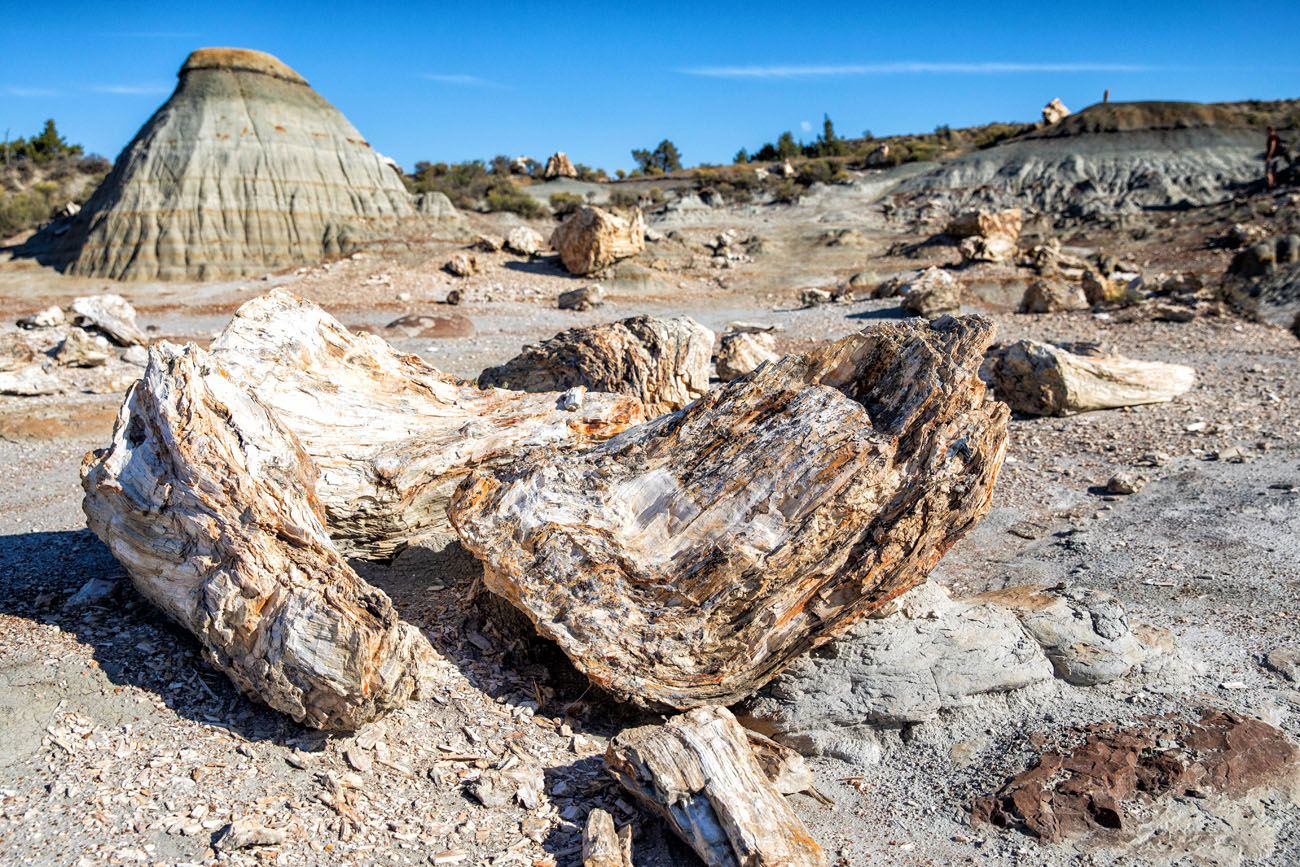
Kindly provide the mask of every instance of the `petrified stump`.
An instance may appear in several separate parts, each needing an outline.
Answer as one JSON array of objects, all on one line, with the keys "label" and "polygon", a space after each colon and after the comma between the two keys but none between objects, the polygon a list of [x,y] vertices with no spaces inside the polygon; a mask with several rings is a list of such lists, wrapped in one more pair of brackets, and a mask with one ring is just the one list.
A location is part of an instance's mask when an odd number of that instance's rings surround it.
[{"label": "petrified stump", "polygon": [[700,707],[673,718],[661,726],[647,726],[625,730],[611,741],[605,757],[607,767],[625,788],[656,813],[712,867],[812,867],[828,863],[823,852],[755,759],[746,733],[729,711],[720,707]]},{"label": "petrified stump", "polygon": [[1180,365],[1135,360],[1119,356],[1079,355],[1057,346],[1022,339],[991,354],[987,370],[998,396],[1019,413],[1042,416],[1063,416],[1088,411],[1169,401],[1189,390],[1196,380],[1193,368]]},{"label": "petrified stump", "polygon": [[231,379],[223,368],[199,348],[155,345],[142,379],[132,387],[118,415],[111,446],[88,455],[81,468],[88,525],[125,567],[140,592],[197,637],[209,662],[229,675],[241,690],[308,725],[332,729],[353,729],[416,696],[434,652],[417,630],[401,621],[387,596],[358,577],[328,538],[315,490],[316,469],[294,436],[260,400]]},{"label": "petrified stump", "polygon": [[477,380],[481,388],[496,387],[531,392],[562,391],[584,385],[589,391],[620,393],[638,398],[652,416],[679,409],[708,390],[710,358],[715,334],[689,317],[662,318],[639,316],[612,323],[566,330],[539,345],[527,345],[522,353],[504,364],[484,370]]},{"label": "petrified stump", "polygon": [[559,395],[483,390],[425,364],[418,356],[400,354],[377,336],[351,333],[317,306],[278,289],[245,303],[212,346],[216,359],[270,407],[321,469],[315,493],[326,510],[329,533],[345,554],[377,558],[389,556],[414,539],[448,529],[445,504],[459,481],[472,469],[516,458],[538,445],[563,449],[605,439],[644,419],[640,404],[631,398],[591,394],[574,410],[559,408]]},{"label": "petrified stump", "polygon": [[987,397],[976,371],[993,329],[982,317],[943,318],[931,323],[914,320],[878,326],[805,356],[787,356],[697,400],[682,411],[650,421],[582,454],[531,458],[504,469],[475,472],[457,491],[448,513],[462,540],[486,565],[485,584],[519,608],[595,682],[640,704],[679,707],[733,702],[755,691],[793,659],[837,634],[925,578],[942,554],[984,515],[1005,450],[1007,409]]}]

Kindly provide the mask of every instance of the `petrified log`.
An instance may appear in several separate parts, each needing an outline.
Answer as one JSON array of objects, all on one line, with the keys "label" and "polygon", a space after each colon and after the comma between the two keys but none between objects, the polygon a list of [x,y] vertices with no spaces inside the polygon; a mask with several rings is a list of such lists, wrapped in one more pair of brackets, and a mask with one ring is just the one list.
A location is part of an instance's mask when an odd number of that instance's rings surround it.
[{"label": "petrified log", "polygon": [[711,867],[797,867],[827,864],[825,854],[753,757],[746,731],[724,707],[700,707],[669,720],[663,726],[644,726],[623,731],[611,741],[604,758],[610,771],[628,791],[667,821],[672,828]]},{"label": "petrified log", "polygon": [[604,810],[597,808],[589,812],[584,831],[582,845],[582,867],[634,867],[631,851],[632,835],[632,826],[629,824],[616,831],[612,817]]},{"label": "petrified log", "polygon": [[1180,365],[1135,360],[1119,356],[1075,354],[1063,348],[1022,339],[991,354],[987,370],[998,396],[1019,413],[1041,416],[1063,416],[1088,411],[1169,401],[1189,390],[1195,382],[1195,369]]},{"label": "petrified log", "polygon": [[708,390],[710,360],[715,334],[689,317],[662,318],[638,316],[620,321],[596,326],[569,329],[538,345],[527,345],[521,354],[502,365],[484,370],[477,380],[481,388],[496,387],[531,392],[555,392],[583,385],[590,391],[628,394],[639,399],[652,416],[679,409]]},{"label": "petrified log", "polygon": [[988,400],[976,372],[993,327],[981,317],[943,318],[931,323],[915,320],[881,325],[804,356],[787,356],[700,398],[683,410],[637,427],[581,455],[535,456],[503,470],[475,472],[457,491],[448,513],[462,540],[486,565],[485,585],[525,612],[595,682],[640,704],[681,708],[739,700],[754,691],[794,658],[830,639],[923,579],[945,551],[984,515],[1006,446],[1006,405]]},{"label": "petrified log", "polygon": [[84,327],[98,329],[120,346],[145,345],[148,341],[136,323],[136,311],[122,296],[110,293],[100,295],[79,297],[72,302],[71,309],[79,324]]},{"label": "petrified log", "polygon": [[142,379],[131,388],[117,418],[111,446],[87,456],[81,467],[88,525],[125,567],[140,592],[199,639],[207,659],[250,695],[310,726],[332,729],[353,729],[416,696],[435,653],[416,629],[402,622],[385,594],[359,578],[328,538],[314,493],[316,469],[295,438],[261,401],[236,383],[205,351],[163,343],[153,348]]},{"label": "petrified log", "polygon": [[344,553],[382,559],[422,536],[447,530],[446,503],[457,483],[472,469],[515,458],[536,446],[566,448],[606,439],[645,418],[640,404],[631,398],[591,394],[573,411],[558,407],[559,395],[483,390],[428,365],[416,356],[400,354],[377,336],[351,333],[317,306],[279,289],[245,303],[212,346],[218,362],[267,403],[321,469],[316,494],[325,508],[330,535]]}]

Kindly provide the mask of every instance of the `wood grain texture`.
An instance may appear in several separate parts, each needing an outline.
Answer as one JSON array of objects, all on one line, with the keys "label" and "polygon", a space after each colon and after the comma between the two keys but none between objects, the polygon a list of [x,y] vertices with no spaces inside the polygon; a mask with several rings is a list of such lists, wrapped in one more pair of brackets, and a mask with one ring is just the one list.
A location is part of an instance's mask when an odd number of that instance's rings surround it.
[{"label": "wood grain texture", "polygon": [[1007,408],[988,399],[976,372],[993,331],[980,317],[943,317],[931,323],[915,320],[878,326],[807,355],[785,357],[698,399],[683,410],[636,427],[584,453],[532,457],[508,467],[473,472],[457,491],[448,513],[464,544],[486,565],[485,585],[520,609],[595,682],[634,703],[681,708],[737,701],[756,690],[796,657],[825,642],[925,578],[944,552],[984,515],[1005,452]]},{"label": "wood grain texture", "polygon": [[537,446],[563,450],[606,439],[645,418],[640,402],[630,397],[590,394],[575,411],[560,409],[558,395],[482,389],[429,366],[417,356],[401,354],[377,336],[351,332],[316,305],[278,289],[245,303],[212,346],[214,358],[272,408],[287,428],[294,432],[321,472],[315,493],[325,507],[330,535],[345,554],[373,558],[387,557],[410,542],[435,532],[447,532],[446,504],[457,483],[472,470],[515,459]]},{"label": "wood grain texture", "polygon": [[699,707],[669,720],[663,726],[644,726],[623,731],[610,742],[605,759],[607,768],[630,793],[669,823],[675,833],[688,843],[709,867],[825,867],[827,857],[754,758],[746,731],[724,707]]},{"label": "wood grain texture", "polygon": [[110,447],[87,455],[82,467],[87,523],[126,568],[139,592],[197,637],[210,664],[227,673],[241,690],[309,726],[350,730],[419,695],[435,654],[419,631],[401,621],[387,596],[357,576],[327,537],[321,506],[312,493],[317,481],[314,466],[296,439],[264,404],[237,383],[203,350],[163,343],[153,346],[143,378],[132,387],[119,413]]},{"label": "wood grain texture", "polygon": [[496,387],[532,392],[561,391],[583,385],[590,391],[628,394],[641,400],[651,416],[676,411],[708,390],[714,333],[689,317],[658,318],[642,315],[611,323],[567,330],[538,345],[525,346],[524,352],[502,365],[485,369],[477,379],[481,388]]}]

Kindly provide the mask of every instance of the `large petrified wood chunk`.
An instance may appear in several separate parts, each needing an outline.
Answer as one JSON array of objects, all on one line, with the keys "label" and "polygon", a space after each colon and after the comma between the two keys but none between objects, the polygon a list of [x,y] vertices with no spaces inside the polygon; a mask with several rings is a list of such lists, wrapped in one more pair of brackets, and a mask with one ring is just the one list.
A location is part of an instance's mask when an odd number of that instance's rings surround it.
[{"label": "large petrified wood chunk", "polygon": [[745,730],[724,707],[700,707],[669,720],[663,726],[646,726],[625,730],[610,742],[605,758],[608,769],[630,793],[667,821],[672,828],[711,867],[814,867],[827,864],[825,855],[755,759]]},{"label": "large petrified wood chunk", "polygon": [[1078,354],[1061,347],[1022,339],[991,354],[986,370],[998,396],[1018,412],[1039,416],[1064,416],[1088,411],[1154,403],[1167,402],[1189,390],[1195,382],[1195,369],[1181,365],[1136,360],[1116,355]]},{"label": "large petrified wood chunk", "polygon": [[326,511],[329,533],[345,554],[377,558],[388,556],[412,540],[448,529],[445,506],[455,486],[472,469],[508,460],[540,445],[567,448],[605,439],[644,419],[642,408],[634,398],[592,394],[575,410],[562,409],[557,394],[530,394],[498,390],[484,391],[430,366],[416,356],[401,354],[377,336],[352,333],[316,305],[278,289],[245,303],[211,348],[220,363],[272,408],[321,470],[316,492]]},{"label": "large petrified wood chunk", "polygon": [[580,455],[532,456],[507,469],[475,472],[458,490],[448,513],[462,540],[486,565],[485,584],[519,608],[594,681],[640,704],[679,707],[733,702],[753,692],[799,655],[826,641],[925,578],[942,554],[984,515],[1005,450],[1007,409],[987,399],[977,369],[993,328],[978,316],[875,326],[806,356],[785,357],[704,396],[679,412],[642,425]]},{"label": "large petrified wood chunk", "polygon": [[477,381],[481,388],[497,387],[531,392],[560,391],[583,385],[588,391],[622,393],[641,399],[652,416],[674,411],[700,396],[709,387],[709,367],[715,333],[688,317],[659,318],[642,315],[607,324],[566,330],[539,345],[527,345],[521,354],[502,365],[484,370]]},{"label": "large petrified wood chunk", "polygon": [[87,523],[124,566],[140,592],[198,638],[209,661],[227,674],[246,693],[310,726],[333,729],[352,729],[417,696],[434,651],[416,629],[402,622],[385,594],[363,581],[348,565],[328,538],[313,490],[317,481],[314,466],[295,438],[260,401],[235,382],[201,349],[164,344],[153,347],[143,378],[132,387],[118,415],[111,446],[88,455],[82,467]]},{"label": "large petrified wood chunk", "polygon": [[645,248],[645,231],[644,216],[638,207],[625,215],[615,214],[600,208],[588,206],[577,210],[552,232],[549,245],[557,251],[566,269],[576,275],[588,275],[606,268],[621,259],[641,253]]}]

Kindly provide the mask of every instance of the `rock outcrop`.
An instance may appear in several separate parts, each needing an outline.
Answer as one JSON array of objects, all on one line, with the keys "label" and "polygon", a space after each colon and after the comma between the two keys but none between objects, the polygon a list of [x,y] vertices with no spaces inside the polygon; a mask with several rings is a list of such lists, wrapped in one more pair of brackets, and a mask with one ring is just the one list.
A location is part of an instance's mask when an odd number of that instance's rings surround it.
[{"label": "rock outcrop", "polygon": [[1080,355],[1061,347],[1028,340],[1022,340],[991,353],[985,371],[999,398],[1007,402],[1015,412],[1039,416],[1063,416],[1088,411],[1166,402],[1190,390],[1195,381],[1195,370],[1187,366],[1135,360],[1115,355]]},{"label": "rock outcrop", "polygon": [[878,759],[882,732],[928,721],[946,713],[981,708],[987,698],[1059,681],[1078,686],[1092,686],[1131,676],[1137,681],[1177,671],[1171,640],[1158,629],[1130,622],[1114,596],[1086,588],[1016,587],[964,599],[952,599],[945,589],[928,581],[898,598],[889,616],[862,621],[832,643],[799,660],[743,706],[746,723],[807,755],[830,755],[854,762]]},{"label": "rock outcrop", "polygon": [[733,702],[750,694],[798,656],[832,638],[922,580],[945,551],[984,515],[1005,450],[1007,410],[1000,402],[987,400],[976,370],[992,336],[992,325],[977,317],[883,324],[803,356],[789,356],[586,452],[554,458],[536,454],[498,472],[475,472],[457,491],[448,513],[462,541],[485,565],[484,585],[520,609],[596,683],[640,704],[681,708]]},{"label": "rock outcrop", "polygon": [[28,244],[27,252],[72,274],[128,280],[213,280],[255,275],[349,251],[360,244],[430,225],[420,214],[398,175],[338,110],[317,94],[298,73],[267,53],[240,49],[208,48],[193,52],[182,66],[176,90],[123,151],[106,180],[60,234],[44,233]]},{"label": "rock outcrop", "polygon": [[530,392],[557,392],[580,386],[592,391],[627,394],[640,400],[652,416],[679,409],[708,390],[710,360],[714,338],[713,332],[686,316],[669,319],[640,316],[613,323],[567,330],[540,344],[527,346],[521,354],[502,365],[484,370],[477,379],[480,388],[502,388]]},{"label": "rock outcrop", "polygon": [[583,207],[568,217],[552,234],[550,244],[559,254],[564,267],[575,275],[588,275],[601,270],[621,259],[638,254],[645,249],[645,226],[641,209],[634,209],[626,217],[595,207]]}]

